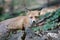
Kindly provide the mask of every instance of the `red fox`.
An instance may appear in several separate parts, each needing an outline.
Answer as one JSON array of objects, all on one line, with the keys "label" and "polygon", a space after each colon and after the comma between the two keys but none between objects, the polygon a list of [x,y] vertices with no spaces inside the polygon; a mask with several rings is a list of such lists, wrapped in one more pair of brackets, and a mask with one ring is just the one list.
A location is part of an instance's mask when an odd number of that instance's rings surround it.
[{"label": "red fox", "polygon": [[[38,19],[38,18],[40,15],[40,11],[34,10],[36,11],[28,11],[26,16],[19,16],[13,19],[7,26],[8,29],[21,29],[22,31],[25,27],[29,27],[33,24],[31,23],[35,23]],[[7,21],[7,23],[8,23],[8,22]]]}]

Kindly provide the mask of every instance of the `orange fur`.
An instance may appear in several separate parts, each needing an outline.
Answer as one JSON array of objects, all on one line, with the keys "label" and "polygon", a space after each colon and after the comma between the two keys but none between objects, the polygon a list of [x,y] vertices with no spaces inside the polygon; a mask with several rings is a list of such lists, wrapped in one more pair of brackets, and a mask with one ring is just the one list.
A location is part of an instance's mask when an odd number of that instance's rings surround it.
[{"label": "orange fur", "polygon": [[23,26],[25,28],[26,27],[30,27],[31,26],[30,21],[30,17],[33,17],[32,20],[35,19],[36,20],[35,16],[39,16],[39,11],[35,10],[37,11],[31,11],[27,12],[27,15],[25,16],[19,16],[15,18],[11,18],[14,20],[10,21],[10,23],[8,23],[7,28],[10,29],[23,29]]}]

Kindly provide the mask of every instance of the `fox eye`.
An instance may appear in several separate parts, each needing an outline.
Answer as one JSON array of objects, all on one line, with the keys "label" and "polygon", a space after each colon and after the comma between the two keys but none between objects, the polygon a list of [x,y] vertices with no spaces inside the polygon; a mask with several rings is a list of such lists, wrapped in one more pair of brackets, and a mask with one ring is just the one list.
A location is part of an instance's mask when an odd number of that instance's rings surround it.
[{"label": "fox eye", "polygon": [[35,16],[35,18],[40,18],[37,16]]},{"label": "fox eye", "polygon": [[40,15],[40,11],[39,14],[37,15]]},{"label": "fox eye", "polygon": [[29,17],[32,18],[34,17]]}]

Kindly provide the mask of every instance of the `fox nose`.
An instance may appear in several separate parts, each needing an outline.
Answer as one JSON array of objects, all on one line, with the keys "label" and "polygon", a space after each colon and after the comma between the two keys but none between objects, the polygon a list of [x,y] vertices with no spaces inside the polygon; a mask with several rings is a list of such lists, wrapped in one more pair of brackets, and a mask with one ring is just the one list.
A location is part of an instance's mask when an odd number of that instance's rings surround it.
[{"label": "fox nose", "polygon": [[32,22],[35,23],[35,21]]}]

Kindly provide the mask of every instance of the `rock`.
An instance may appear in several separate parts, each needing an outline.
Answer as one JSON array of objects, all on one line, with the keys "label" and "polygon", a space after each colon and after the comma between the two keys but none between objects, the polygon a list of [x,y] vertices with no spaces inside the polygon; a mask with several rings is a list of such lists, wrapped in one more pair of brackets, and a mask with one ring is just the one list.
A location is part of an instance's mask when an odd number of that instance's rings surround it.
[{"label": "rock", "polygon": [[10,35],[9,40],[23,40],[21,38],[23,35],[23,31],[20,31],[15,34],[11,34],[11,37]]},{"label": "rock", "polygon": [[58,38],[58,34],[54,33],[47,33],[47,36],[49,36],[53,38]]},{"label": "rock", "polygon": [[58,30],[59,35],[60,34],[60,30]]},{"label": "rock", "polygon": [[9,32],[7,31],[10,31],[6,28],[7,26],[3,24],[0,24],[0,40],[6,40],[7,35],[8,37]]}]

